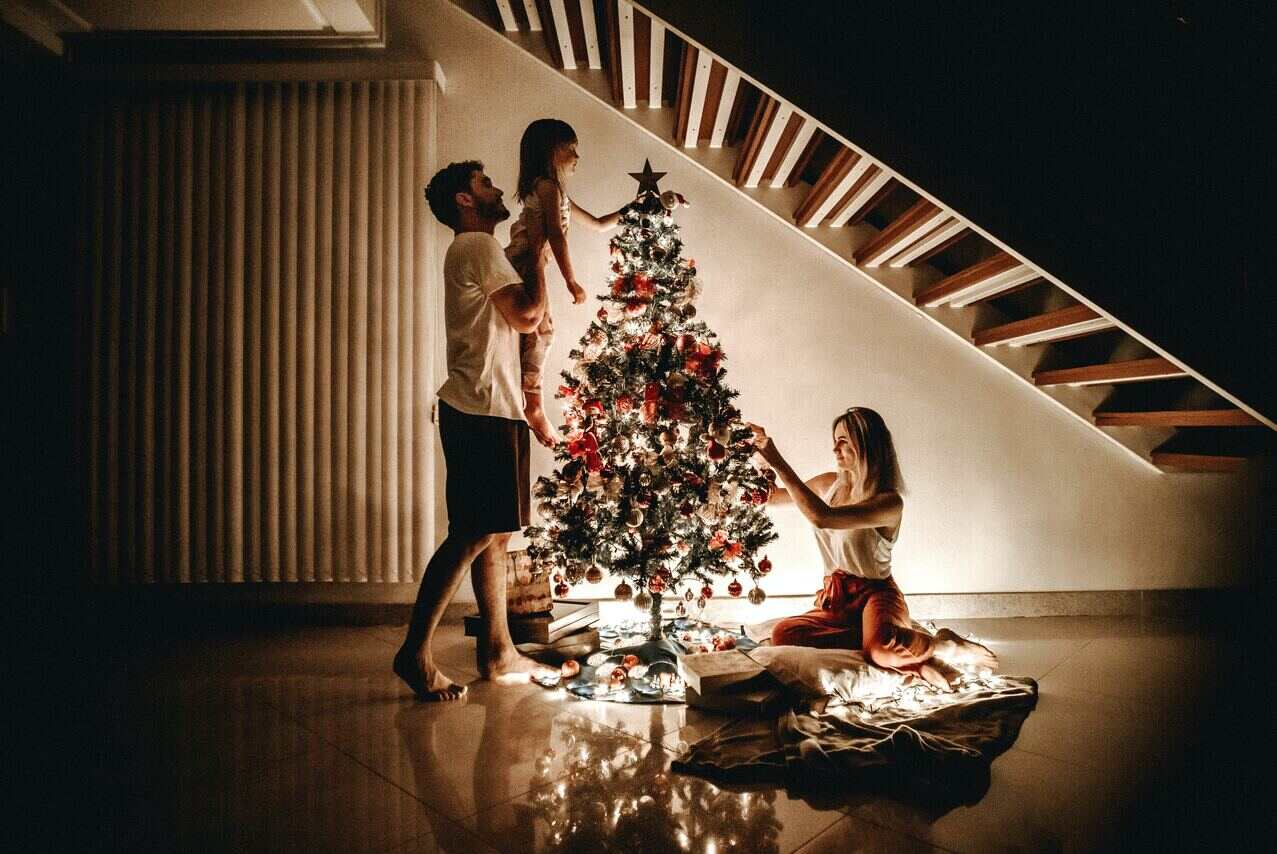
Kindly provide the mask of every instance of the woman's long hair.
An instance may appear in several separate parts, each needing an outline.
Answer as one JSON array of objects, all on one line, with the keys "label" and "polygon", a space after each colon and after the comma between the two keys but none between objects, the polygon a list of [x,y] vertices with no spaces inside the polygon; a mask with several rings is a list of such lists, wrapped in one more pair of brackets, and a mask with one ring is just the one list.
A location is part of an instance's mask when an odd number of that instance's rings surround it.
[{"label": "woman's long hair", "polygon": [[525,130],[520,143],[520,164],[517,185],[517,195],[521,201],[533,194],[536,181],[541,178],[563,184],[552,162],[555,149],[560,145],[569,144],[578,140],[573,128],[567,122],[554,118],[543,118],[532,121]]},{"label": "woman's long hair", "polygon": [[905,487],[892,437],[881,415],[868,407],[852,407],[832,421],[831,432],[841,423],[845,424],[865,472],[863,483],[852,483],[853,495],[861,500],[886,491],[905,492]]}]

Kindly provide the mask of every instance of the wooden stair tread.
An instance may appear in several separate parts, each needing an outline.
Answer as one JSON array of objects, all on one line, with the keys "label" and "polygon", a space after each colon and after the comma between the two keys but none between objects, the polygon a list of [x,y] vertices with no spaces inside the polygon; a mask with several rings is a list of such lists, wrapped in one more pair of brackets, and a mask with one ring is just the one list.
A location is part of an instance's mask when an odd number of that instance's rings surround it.
[{"label": "wooden stair tread", "polygon": [[1021,339],[1033,338],[1032,344],[1088,334],[1112,327],[1113,323],[1085,305],[1077,304],[1021,320],[988,328],[974,333],[973,340],[977,346],[1016,342]]},{"label": "wooden stair tread", "polygon": [[965,289],[972,285],[1008,271],[1019,265],[1019,261],[1005,251],[1000,251],[990,257],[941,280],[929,286],[915,295],[915,304],[926,305],[943,301],[953,294]]},{"label": "wooden stair tread", "polygon": [[1174,427],[1204,427],[1208,426],[1229,427],[1249,427],[1258,426],[1262,423],[1248,413],[1238,408],[1216,409],[1139,411],[1125,412],[1094,412],[1094,419],[1097,426],[1151,426]]},{"label": "wooden stair tread", "polygon": [[1067,384],[1075,385],[1112,383],[1183,377],[1188,373],[1165,358],[1155,357],[1116,362],[1033,372],[1034,385],[1045,386]]},{"label": "wooden stair tread", "polygon": [[1250,462],[1246,456],[1219,454],[1193,453],[1154,450],[1150,456],[1151,461],[1160,468],[1171,471],[1196,472],[1235,472],[1243,470]]}]

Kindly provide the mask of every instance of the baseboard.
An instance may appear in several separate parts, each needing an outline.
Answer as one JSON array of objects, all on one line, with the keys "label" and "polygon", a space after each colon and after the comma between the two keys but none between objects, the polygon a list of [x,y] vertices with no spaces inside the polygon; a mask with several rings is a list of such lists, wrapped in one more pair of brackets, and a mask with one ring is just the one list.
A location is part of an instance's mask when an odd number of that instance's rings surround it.
[{"label": "baseboard", "polygon": [[[419,586],[415,583],[245,583],[241,584],[181,584],[90,587],[85,593],[85,605],[104,618],[111,616],[127,624],[177,627],[191,625],[282,625],[315,624],[339,625],[406,624]],[[1222,615],[1242,611],[1254,592],[1235,588],[1198,588],[1190,589],[991,592],[979,593],[913,593],[906,595],[912,615],[918,619],[942,619],[1071,616],[1180,617]],[[767,612],[798,613],[810,607],[811,596],[769,596]],[[715,612],[731,610],[733,618],[749,620],[749,606],[739,600],[715,600]],[[446,611],[445,620],[452,621],[476,610],[472,601],[453,601]],[[609,597],[577,597],[607,601]]]}]

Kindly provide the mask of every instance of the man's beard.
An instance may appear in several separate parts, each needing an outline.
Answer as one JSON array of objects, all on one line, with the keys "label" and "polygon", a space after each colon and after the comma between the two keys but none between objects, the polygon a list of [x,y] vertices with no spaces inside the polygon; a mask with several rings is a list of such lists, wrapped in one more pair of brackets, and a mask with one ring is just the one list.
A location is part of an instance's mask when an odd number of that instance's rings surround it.
[{"label": "man's beard", "polygon": [[510,212],[502,200],[497,200],[493,202],[488,202],[480,201],[478,208],[478,212],[483,220],[496,223],[504,221],[510,217]]}]

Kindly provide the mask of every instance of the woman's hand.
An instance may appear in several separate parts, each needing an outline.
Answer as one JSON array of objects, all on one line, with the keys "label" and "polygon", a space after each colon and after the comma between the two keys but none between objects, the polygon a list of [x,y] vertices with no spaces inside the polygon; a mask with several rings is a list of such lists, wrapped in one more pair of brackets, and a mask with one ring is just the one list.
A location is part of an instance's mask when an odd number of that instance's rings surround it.
[{"label": "woman's hand", "polygon": [[773,441],[767,434],[764,428],[751,422],[746,422],[746,426],[754,433],[753,442],[756,452],[766,460],[771,462],[775,453],[775,445]]}]

